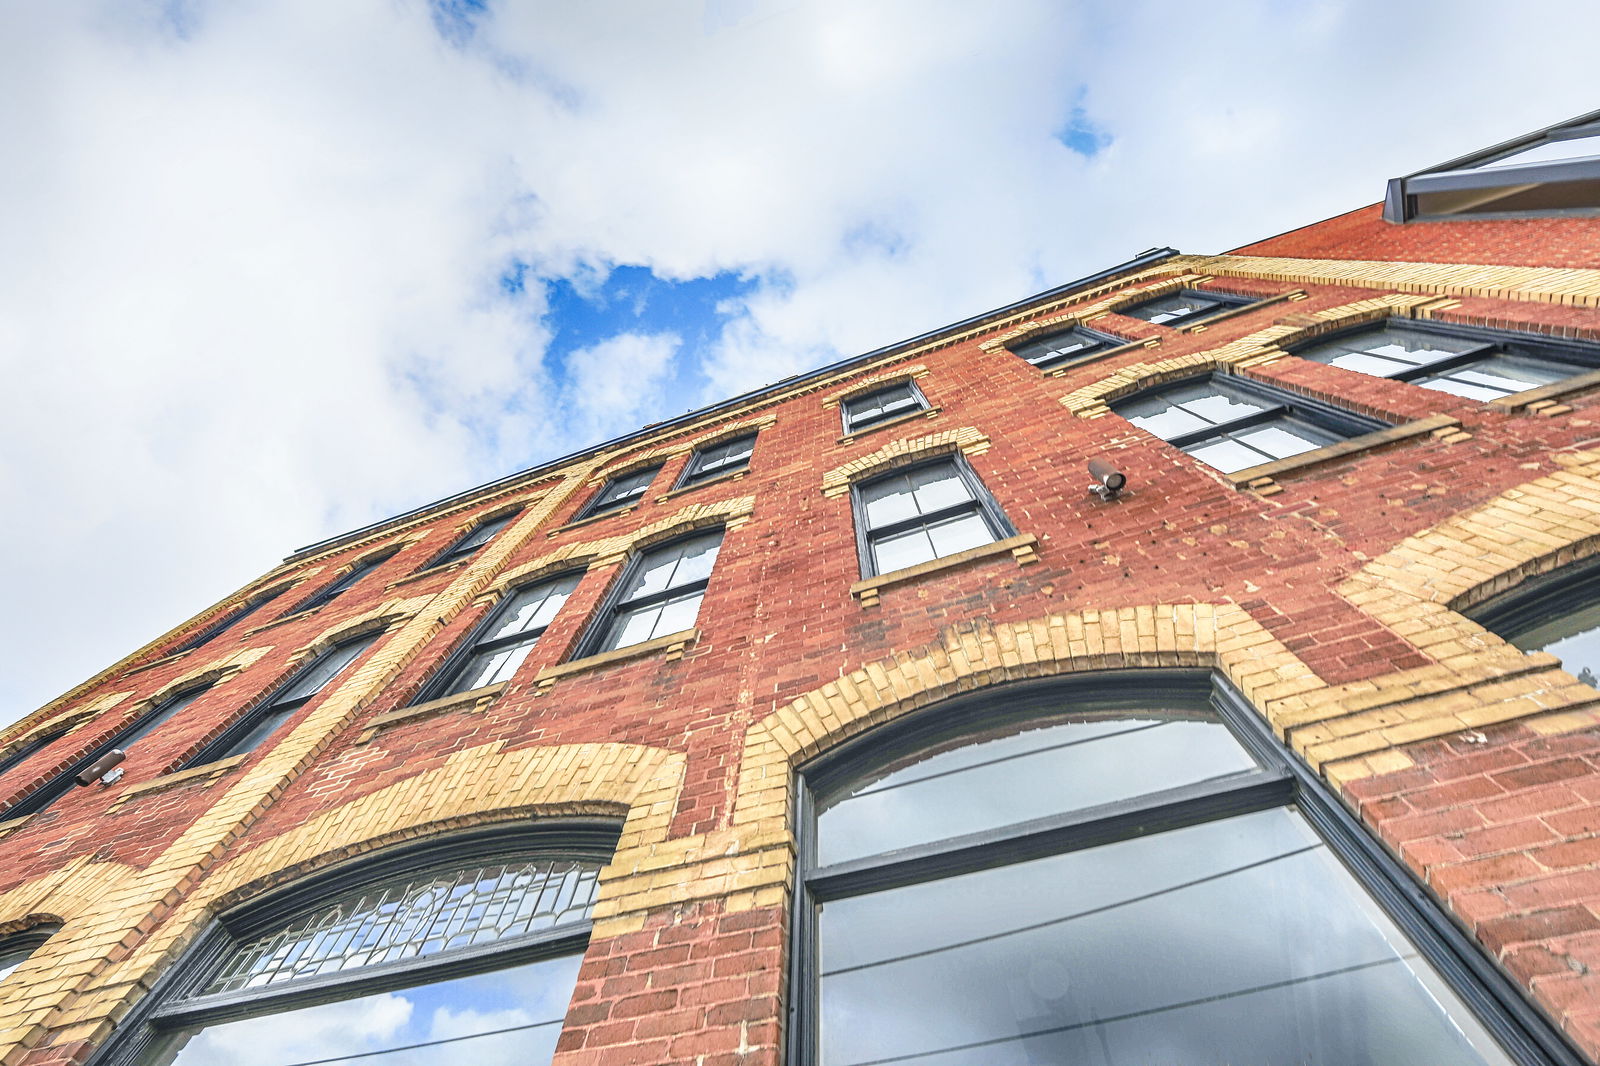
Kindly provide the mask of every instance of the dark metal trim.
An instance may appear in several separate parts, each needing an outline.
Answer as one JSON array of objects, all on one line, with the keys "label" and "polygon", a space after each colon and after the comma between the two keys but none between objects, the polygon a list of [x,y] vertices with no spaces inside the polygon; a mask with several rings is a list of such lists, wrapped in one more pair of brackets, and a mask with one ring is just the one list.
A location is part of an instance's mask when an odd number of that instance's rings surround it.
[{"label": "dark metal trim", "polygon": [[[872,543],[875,535],[887,535],[969,511],[980,514],[996,541],[1017,535],[1017,531],[963,454],[957,451],[890,467],[851,484],[850,496],[861,577],[866,578],[879,574],[872,558]],[[875,528],[869,525],[861,490],[882,478],[902,475],[910,471],[942,464],[951,464],[973,496],[973,500],[928,514],[923,514]]]},{"label": "dark metal trim", "polygon": [[[1295,343],[1286,350],[1294,355],[1307,348],[1361,333],[1392,326],[1410,331],[1477,341],[1483,348],[1494,347],[1506,353],[1547,363],[1573,365],[1575,369],[1600,367],[1600,344],[1571,338],[1556,337],[1531,330],[1512,330],[1438,321],[1390,316],[1317,335]],[[1470,357],[1479,359],[1486,353],[1480,349]],[[1437,367],[1451,361],[1447,360],[1427,366]]]},{"label": "dark metal trim", "polygon": [[[608,478],[604,483],[566,523],[571,524],[639,504],[648,494],[651,486],[665,464],[659,462],[653,466],[638,467]],[[624,497],[602,503],[602,499],[620,478],[647,473],[651,476],[642,484],[635,495]]]},{"label": "dark metal trim", "polygon": [[703,450],[698,447],[693,450],[692,454],[669,491],[676,491],[744,470],[748,470],[754,458],[754,442],[760,435],[760,429],[711,442],[710,447],[718,447],[746,440],[752,441],[752,449],[743,466],[732,469],[721,469],[709,475],[703,473],[697,468],[703,457]]},{"label": "dark metal trim", "polygon": [[1600,555],[1566,565],[1550,572],[1527,578],[1513,588],[1469,609],[1465,613],[1474,621],[1505,639],[1513,641],[1531,629],[1600,600]]},{"label": "dark metal trim", "polygon": [[696,590],[696,586],[703,591],[709,587],[711,575],[702,580],[675,586],[636,600],[623,602],[624,591],[637,574],[645,558],[653,552],[672,547],[684,541],[705,535],[715,530],[720,530],[726,542],[726,526],[715,526],[696,529],[633,553],[617,578],[606,592],[576,649],[567,661],[585,658],[600,653],[600,646],[608,635],[618,613],[626,607],[645,606]]},{"label": "dark metal trim", "polygon": [[[900,380],[888,382],[875,389],[851,395],[840,400],[838,406],[841,418],[842,434],[848,436],[870,429],[876,425],[931,409],[930,403],[914,378],[908,376]],[[850,405],[903,386],[906,387],[918,405],[913,408],[880,415],[867,421],[856,421],[851,418]]]},{"label": "dark metal trim", "polygon": [[[1263,301],[1262,297],[1250,297],[1219,291],[1191,288],[1187,287],[1176,291],[1160,294],[1117,310],[1113,312],[1164,328],[1176,329],[1230,310]],[[1215,306],[1166,322],[1157,323],[1130,313],[1162,300],[1166,300],[1175,297],[1184,297],[1212,302]]]}]

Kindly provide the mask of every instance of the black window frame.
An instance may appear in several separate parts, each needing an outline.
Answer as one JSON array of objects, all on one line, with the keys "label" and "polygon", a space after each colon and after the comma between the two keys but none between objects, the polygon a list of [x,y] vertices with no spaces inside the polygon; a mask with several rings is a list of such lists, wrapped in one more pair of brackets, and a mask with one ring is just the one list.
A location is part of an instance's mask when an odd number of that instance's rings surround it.
[{"label": "black window frame", "polygon": [[1600,213],[1600,198],[1585,206],[1517,208],[1481,211],[1466,209],[1430,212],[1424,198],[1431,194],[1478,193],[1493,200],[1496,189],[1513,190],[1528,186],[1556,186],[1573,183],[1600,184],[1600,155],[1582,156],[1564,160],[1542,161],[1498,167],[1488,165],[1535,147],[1563,140],[1600,135],[1600,111],[1594,111],[1388,181],[1382,216],[1389,223],[1510,219],[1537,217],[1589,217]]},{"label": "black window frame", "polygon": [[180,654],[199,648],[233,627],[283,595],[290,586],[280,585],[250,598],[242,607],[215,620],[178,644],[167,654],[172,655]]},{"label": "black window frame", "polygon": [[[1071,366],[1081,361],[1087,361],[1111,349],[1130,343],[1128,340],[1081,324],[1077,324],[1019,344],[1011,352],[1038,370],[1049,372]],[[1051,342],[1067,336],[1077,337],[1089,343],[1086,347],[1064,354],[1057,353],[1049,347]],[[1042,353],[1036,356],[1029,353],[1035,351]]]},{"label": "black window frame", "polygon": [[[1412,382],[1419,378],[1435,375],[1493,356],[1502,354],[1560,368],[1571,368],[1572,376],[1600,368],[1600,345],[1527,331],[1516,331],[1393,316],[1315,336],[1294,344],[1286,350],[1300,358],[1307,349],[1368,332],[1392,327],[1418,333],[1474,341],[1478,346],[1466,352],[1390,375],[1376,375],[1348,368],[1338,368],[1388,380]],[[1544,386],[1534,385],[1527,391]],[[1325,365],[1330,363],[1307,359]]]},{"label": "black window frame", "polygon": [[[637,467],[609,477],[599,490],[595,492],[570,521],[577,522],[602,515],[617,513],[637,505],[643,502],[656,478],[665,464],[656,463],[648,466]],[[607,499],[619,482],[645,474],[644,479],[636,488],[621,496]]]},{"label": "black window frame", "polygon": [[[1232,390],[1253,401],[1268,404],[1262,411],[1225,422],[1164,438],[1129,421],[1131,427],[1189,454],[1188,449],[1215,439],[1234,439],[1227,435],[1287,418],[1298,418],[1331,435],[1347,440],[1380,430],[1393,428],[1393,423],[1338,407],[1317,399],[1291,392],[1260,380],[1215,369],[1200,374],[1158,384],[1117,399],[1110,404],[1112,410],[1127,419],[1121,409],[1131,403],[1197,384],[1220,383],[1223,395]],[[1312,449],[1289,458],[1298,458],[1320,449]],[[1257,465],[1280,461],[1269,457]]]},{"label": "black window frame", "polygon": [[0,776],[4,775],[20,765],[33,755],[66,735],[71,730],[67,728],[58,728],[41,734],[24,742],[8,754],[0,758]]},{"label": "black window frame", "polygon": [[[850,495],[860,573],[863,578],[878,576],[872,550],[875,539],[890,536],[966,513],[977,513],[988,526],[993,537],[991,543],[1017,535],[1016,529],[965,457],[958,451],[897,465],[852,482]],[[870,526],[863,496],[864,490],[879,481],[936,466],[948,465],[954,468],[973,499],[927,514],[921,514],[874,528]],[[930,563],[949,556],[936,556]]]},{"label": "black window frame", "polygon": [[[340,640],[301,665],[268,695],[185,761],[179,769],[187,769],[259,750],[296,714],[354,668],[384,636],[383,631],[365,633]],[[364,645],[349,661],[312,692],[302,697],[285,698],[304,677],[327,659],[354,644]],[[265,722],[275,717],[277,722],[246,749],[235,751],[235,747],[245,741]]]},{"label": "black window frame", "polygon": [[[1519,1066],[1579,1066],[1587,1061],[1438,903],[1410,869],[1394,858],[1306,764],[1283,748],[1264,719],[1224,677],[1204,668],[1118,670],[1008,683],[956,696],[868,731],[797,768],[794,772],[796,871],[792,901],[787,1062],[799,1066],[815,1065],[820,1014],[817,907],[830,901],[1013,864],[1292,804],[1366,892]],[[1071,700],[1096,710],[1132,712],[1177,704],[1212,710],[1262,769],[992,829],[817,867],[817,804],[875,769],[926,750],[939,740],[1009,721],[1025,721]]]},{"label": "black window frame", "polygon": [[[48,922],[42,922],[8,934],[0,935],[0,961],[10,954],[25,953],[17,963],[18,967],[60,930],[61,925]],[[0,978],[0,984],[12,975],[8,974]]]},{"label": "black window frame", "polygon": [[[1224,292],[1185,287],[1176,291],[1149,297],[1136,303],[1117,309],[1115,313],[1164,328],[1177,330],[1237,308],[1260,302],[1262,297],[1244,296]],[[1170,322],[1154,322],[1137,314],[1140,310],[1160,301],[1176,297],[1209,301],[1213,306],[1181,317]]]},{"label": "black window frame", "polygon": [[106,1042],[89,1055],[84,1066],[135,1066],[174,1029],[296,1009],[490,971],[584,951],[592,935],[592,917],[505,940],[233,992],[205,994],[199,992],[225,962],[236,943],[356,887],[399,874],[535,851],[550,858],[605,863],[613,858],[622,824],[593,818],[551,818],[500,825],[386,848],[319,874],[310,875],[219,915],[192,943],[180,961],[161,975]]},{"label": "black window frame", "polygon": [[342,574],[295,605],[284,617],[290,617],[319,609],[340,596],[399,553],[400,548],[396,547],[360,558]]},{"label": "black window frame", "polygon": [[1555,619],[1600,602],[1600,556],[1593,556],[1564,565],[1546,573],[1528,577],[1509,589],[1463,611],[1467,617],[1509,642]]},{"label": "black window frame", "polygon": [[[843,435],[847,436],[921,412],[932,410],[930,403],[914,378],[906,377],[869,390],[855,393],[841,399],[838,405],[840,412]],[[875,415],[864,420],[852,414],[852,407],[901,388],[908,390],[912,403],[911,407]]]},{"label": "black window frame", "polygon": [[[685,542],[717,532],[720,536],[718,554],[726,543],[726,526],[713,526],[692,530],[633,552],[621,572],[608,590],[571,659],[580,659],[604,653],[604,647],[619,619],[625,611],[645,609],[697,590],[701,595],[701,607],[715,569],[715,564],[705,578],[677,586],[671,586],[633,600],[624,600],[625,591],[633,582],[651,554],[671,549]],[[628,644],[609,651],[621,651],[637,645]]]},{"label": "black window frame", "polygon": [[518,516],[523,508],[519,507],[478,521],[460,534],[453,541],[421,567],[418,572],[439,568],[472,556],[485,547]]},{"label": "black window frame", "polygon": [[[760,431],[752,431],[721,439],[695,448],[673,487],[674,491],[702,484],[748,470],[753,459],[755,443]],[[750,442],[750,450],[745,457],[744,463],[731,469],[722,468],[706,473],[703,468],[706,454],[709,449],[729,447],[746,441]]]},{"label": "black window frame", "polygon": [[500,600],[470,632],[411,701],[411,706],[458,694],[450,692],[465,666],[480,652],[493,651],[523,642],[536,643],[552,622],[533,630],[521,631],[491,640],[482,640],[483,634],[490,632],[504,617],[520,592],[567,579],[581,579],[585,571],[581,569],[569,569],[520,583],[506,590]]},{"label": "black window frame", "polygon": [[88,752],[42,785],[18,799],[0,814],[0,820],[25,817],[47,809],[75,787],[77,775],[114,750],[127,750],[175,717],[212,688],[212,681],[188,685],[167,695],[138,717],[120,727],[108,738],[91,747]]}]

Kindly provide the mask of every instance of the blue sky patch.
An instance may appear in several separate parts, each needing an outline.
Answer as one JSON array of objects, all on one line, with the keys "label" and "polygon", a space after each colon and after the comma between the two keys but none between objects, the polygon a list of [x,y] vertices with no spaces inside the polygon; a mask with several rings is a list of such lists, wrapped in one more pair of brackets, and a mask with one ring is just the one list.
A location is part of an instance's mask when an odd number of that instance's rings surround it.
[{"label": "blue sky patch", "polygon": [[1071,150],[1087,158],[1092,158],[1111,144],[1114,139],[1110,133],[1091,119],[1084,105],[1086,90],[1080,87],[1065,123],[1056,133],[1056,139]]},{"label": "blue sky patch", "polygon": [[[578,285],[566,277],[545,281],[548,304],[546,322],[555,332],[548,352],[559,361],[570,353],[623,333],[674,333],[681,337],[690,362],[720,334],[725,323],[738,313],[730,304],[754,292],[760,280],[729,271],[682,281],[658,278],[648,266],[621,266],[613,268],[597,286]],[[519,267],[502,275],[501,286],[513,293],[528,283],[525,268]]]}]

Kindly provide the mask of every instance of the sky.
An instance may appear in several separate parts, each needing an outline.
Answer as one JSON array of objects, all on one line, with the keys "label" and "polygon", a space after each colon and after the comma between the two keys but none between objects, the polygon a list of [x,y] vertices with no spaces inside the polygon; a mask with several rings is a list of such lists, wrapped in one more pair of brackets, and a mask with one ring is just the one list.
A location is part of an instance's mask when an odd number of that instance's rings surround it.
[{"label": "sky", "polygon": [[1367,2],[1061,0],[682,0],[589,3],[473,0],[10,0],[0,13],[0,356],[6,411],[0,422],[0,557],[8,606],[0,625],[0,723],[24,715],[267,570],[295,548],[742,391],[978,313],[1164,245],[1215,253],[1380,199],[1386,179],[1600,106],[1600,7],[1585,0]]}]

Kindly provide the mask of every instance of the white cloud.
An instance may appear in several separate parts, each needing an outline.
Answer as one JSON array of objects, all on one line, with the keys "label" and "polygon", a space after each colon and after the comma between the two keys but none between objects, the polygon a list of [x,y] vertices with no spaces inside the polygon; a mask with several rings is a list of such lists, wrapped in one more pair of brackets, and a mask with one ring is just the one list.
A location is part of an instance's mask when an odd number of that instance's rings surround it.
[{"label": "white cloud", "polygon": [[[166,3],[84,0],[0,10],[0,128],[8,158],[0,173],[0,359],[10,401],[0,425],[0,493],[11,520],[0,527],[8,602],[0,718],[24,712],[263,570],[293,547],[738,389],[919,332],[1164,244],[1213,252],[1378,199],[1385,178],[1595,106],[1600,75],[1588,52],[1600,11],[1586,3],[1216,3],[1200,19],[1167,3],[774,3],[498,4],[460,48],[441,38],[421,0],[193,1],[175,29]],[[496,282],[512,260],[592,289],[612,263],[640,264],[679,280],[729,270],[767,281],[737,303],[732,327],[706,351],[679,351],[669,334],[630,332],[553,363],[541,285],[509,293]],[[1088,160],[1053,139],[1077,105],[1113,142]],[[698,360],[699,396],[673,391],[677,361]],[[621,391],[617,359],[658,387]]]}]

